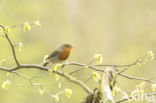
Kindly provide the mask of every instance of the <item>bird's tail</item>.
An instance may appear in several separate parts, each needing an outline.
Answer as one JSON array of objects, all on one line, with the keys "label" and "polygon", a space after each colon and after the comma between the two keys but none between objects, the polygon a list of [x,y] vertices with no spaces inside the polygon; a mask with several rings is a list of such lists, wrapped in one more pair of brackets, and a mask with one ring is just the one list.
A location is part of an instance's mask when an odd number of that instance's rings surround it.
[{"label": "bird's tail", "polygon": [[46,61],[43,65],[44,67],[48,65],[49,63],[49,61]]}]

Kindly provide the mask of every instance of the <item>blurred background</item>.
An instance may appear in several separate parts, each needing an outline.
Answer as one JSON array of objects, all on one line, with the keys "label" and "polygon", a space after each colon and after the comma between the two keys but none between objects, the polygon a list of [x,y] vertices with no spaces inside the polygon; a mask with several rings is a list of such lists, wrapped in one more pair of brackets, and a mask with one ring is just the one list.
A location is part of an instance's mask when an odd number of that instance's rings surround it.
[{"label": "blurred background", "polygon": [[[129,64],[133,62],[140,57],[146,54],[148,50],[153,50],[151,51],[156,52],[156,19],[156,1],[154,0],[97,0],[99,1],[91,0],[0,0],[0,24],[4,25],[9,26],[16,24],[20,24],[26,22],[32,23],[34,21],[39,20],[41,24],[41,28],[32,27],[32,30],[28,31],[24,31],[23,27],[12,29],[9,35],[16,46],[19,42],[23,42],[24,48],[22,52],[18,52],[18,49],[16,49],[18,58],[21,63],[33,63],[38,64],[42,62],[44,55],[48,54],[52,51],[57,48],[64,43],[71,43],[75,47],[73,50],[69,60],[73,62],[87,63],[93,59],[96,53],[102,54],[103,58],[103,64]],[[39,93],[39,87],[34,87],[18,86],[15,84],[29,85],[28,81],[17,76],[12,73],[8,78],[5,72],[0,71],[0,84],[7,79],[12,81],[12,86],[7,90],[0,88],[0,103],[35,103],[33,102],[42,103],[55,103],[52,98],[51,98],[45,94],[41,95]],[[68,99],[64,94],[61,95],[59,103],[80,103],[87,94],[78,86],[68,82],[61,77],[62,88],[58,90],[58,83],[54,78],[54,76],[50,77],[48,73],[42,71],[36,70],[28,69],[26,70],[20,70],[18,71],[30,77],[41,74],[45,74],[45,76],[34,80],[34,82],[39,83],[52,83],[54,84],[47,87],[45,87],[50,93],[54,94],[61,90],[65,88],[71,88],[73,92],[72,98]],[[155,60],[141,67],[135,67],[125,73],[134,76],[139,76],[151,79],[155,79],[155,67],[156,65]],[[1,36],[0,39],[0,60],[5,59],[7,60],[0,66],[11,66],[15,65],[11,52],[10,47],[6,39]],[[140,82],[126,79],[121,77],[119,82],[123,89],[133,90],[136,84]],[[87,71],[84,70],[72,75],[78,77],[90,76],[92,71],[89,70]],[[89,87],[94,88],[97,83],[92,80],[86,83]],[[69,72],[77,67],[67,67],[64,71]],[[80,80],[85,81],[85,78],[81,78]]]}]

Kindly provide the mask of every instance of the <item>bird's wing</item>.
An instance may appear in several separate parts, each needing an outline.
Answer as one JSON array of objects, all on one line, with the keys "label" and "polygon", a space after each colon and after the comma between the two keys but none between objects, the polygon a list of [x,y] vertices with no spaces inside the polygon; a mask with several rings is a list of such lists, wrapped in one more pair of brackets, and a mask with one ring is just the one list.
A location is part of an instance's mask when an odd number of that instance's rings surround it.
[{"label": "bird's wing", "polygon": [[55,50],[55,51],[51,53],[47,59],[50,59],[58,55],[59,55],[60,51],[59,50]]}]

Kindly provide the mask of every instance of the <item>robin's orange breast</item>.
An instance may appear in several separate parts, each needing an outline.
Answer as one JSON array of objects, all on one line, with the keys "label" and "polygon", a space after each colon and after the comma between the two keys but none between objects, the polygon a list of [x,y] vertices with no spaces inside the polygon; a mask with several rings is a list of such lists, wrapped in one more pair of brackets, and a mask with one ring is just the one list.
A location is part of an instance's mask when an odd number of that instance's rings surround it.
[{"label": "robin's orange breast", "polygon": [[69,57],[71,50],[71,48],[64,48],[62,52],[61,52],[59,56],[59,60],[65,60]]}]

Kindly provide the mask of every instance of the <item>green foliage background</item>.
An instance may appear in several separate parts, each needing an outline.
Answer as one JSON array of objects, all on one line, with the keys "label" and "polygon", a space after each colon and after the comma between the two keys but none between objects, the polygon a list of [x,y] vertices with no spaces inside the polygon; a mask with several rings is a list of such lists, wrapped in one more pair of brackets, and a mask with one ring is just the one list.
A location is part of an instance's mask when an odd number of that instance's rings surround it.
[{"label": "green foliage background", "polygon": [[[126,64],[131,63],[137,59],[142,56],[149,50],[156,51],[155,45],[156,43],[156,5],[155,7],[156,1],[154,0],[97,0],[99,1],[91,0],[0,0],[0,24],[6,25],[11,26],[9,25],[20,24],[26,22],[32,22],[36,20],[40,20],[41,25],[40,29],[33,27],[31,31],[24,32],[23,28],[16,28],[11,31],[10,36],[15,45],[22,41],[24,45],[24,49],[21,53],[17,51],[17,55],[21,63],[34,63],[38,64],[41,63],[44,55],[48,54],[59,46],[64,43],[69,43],[73,44],[74,48],[70,57],[68,61],[73,61],[83,63],[87,63],[93,59],[94,54],[99,53],[103,55],[104,60],[104,64]],[[35,87],[18,87],[14,85],[7,90],[0,88],[0,103],[35,103],[33,102],[42,103],[53,103],[53,100],[45,94],[41,95],[38,93],[39,88]],[[47,76],[36,80],[33,82],[49,83],[53,83],[55,84],[47,87],[48,91],[52,93],[56,93],[61,90],[67,87],[73,89],[73,94],[71,99],[67,99],[66,95],[61,95],[59,103],[79,103],[83,98],[86,94],[81,88],[75,85],[68,82],[62,82],[62,89],[57,89],[57,83],[53,77],[49,77],[47,73],[37,70],[33,70],[29,69],[27,70],[20,70],[20,72],[25,74],[31,77],[38,74],[47,74]],[[135,67],[126,72],[131,75],[141,76],[150,79],[155,77],[155,65],[156,67],[155,60],[141,67]],[[13,66],[14,63],[10,48],[6,40],[2,37],[0,37],[0,60],[4,58],[8,61],[1,65],[4,66]],[[0,84],[7,79],[11,80],[17,84],[23,84],[28,85],[27,81],[19,77],[12,75],[8,79],[5,72],[0,72]],[[138,82],[121,78],[118,78],[121,80],[119,82],[122,87],[127,90],[132,90]],[[82,71],[73,75],[77,77],[88,76],[92,72],[89,70],[87,71]],[[91,80],[86,84],[93,88],[97,84]],[[65,71],[69,72],[76,68],[73,67],[71,68],[66,68]],[[84,81],[86,79],[80,79]]]}]

